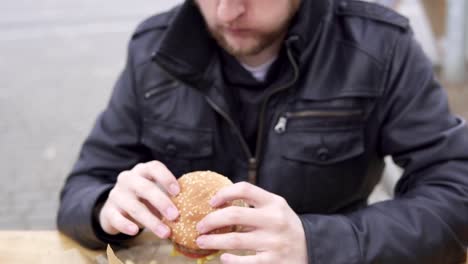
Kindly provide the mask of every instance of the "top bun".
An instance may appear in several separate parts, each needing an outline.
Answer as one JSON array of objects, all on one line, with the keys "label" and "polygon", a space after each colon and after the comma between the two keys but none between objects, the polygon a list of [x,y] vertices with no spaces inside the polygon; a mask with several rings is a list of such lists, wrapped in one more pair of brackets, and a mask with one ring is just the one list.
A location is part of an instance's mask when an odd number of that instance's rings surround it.
[{"label": "top bun", "polygon": [[[178,179],[181,191],[176,197],[172,197],[171,200],[178,209],[180,214],[177,220],[173,221],[169,221],[163,218],[163,222],[171,228],[171,235],[170,239],[174,242],[189,249],[199,249],[196,243],[196,238],[200,235],[196,229],[196,224],[208,214],[217,210],[211,207],[209,202],[214,195],[222,188],[234,184],[226,177],[217,173],[209,171],[198,171],[185,174]],[[224,227],[210,233],[224,233],[233,231],[233,227]],[[229,207],[232,203],[224,205]]]}]

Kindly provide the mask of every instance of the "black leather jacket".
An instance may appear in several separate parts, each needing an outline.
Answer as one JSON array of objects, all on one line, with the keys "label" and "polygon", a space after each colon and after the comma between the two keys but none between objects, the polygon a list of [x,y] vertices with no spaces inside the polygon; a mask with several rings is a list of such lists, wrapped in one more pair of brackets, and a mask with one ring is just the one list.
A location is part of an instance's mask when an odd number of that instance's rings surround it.
[{"label": "black leather jacket", "polygon": [[[283,45],[289,66],[265,100],[261,111],[256,152],[252,154],[240,131],[230,98],[225,94],[216,43],[206,33],[201,15],[190,0],[169,12],[149,18],[139,26],[130,42],[127,65],[116,85],[108,106],[100,116],[83,146],[80,156],[62,191],[58,222],[59,229],[88,247],[101,247],[106,242],[117,242],[125,237],[104,236],[93,218],[93,207],[112,187],[121,171],[130,169],[137,163],[153,160],[162,161],[177,176],[193,170],[213,170],[228,176],[234,181],[249,181],[269,191],[283,196],[301,218],[306,235],[310,263],[458,263],[464,261],[468,235],[468,131],[464,121],[450,113],[445,93],[436,80],[430,63],[415,40],[405,18],[388,9],[372,4],[356,1],[304,0]],[[404,174],[396,187],[394,200],[367,206],[367,198],[380,178],[386,155],[391,155],[397,164],[404,168]]]}]

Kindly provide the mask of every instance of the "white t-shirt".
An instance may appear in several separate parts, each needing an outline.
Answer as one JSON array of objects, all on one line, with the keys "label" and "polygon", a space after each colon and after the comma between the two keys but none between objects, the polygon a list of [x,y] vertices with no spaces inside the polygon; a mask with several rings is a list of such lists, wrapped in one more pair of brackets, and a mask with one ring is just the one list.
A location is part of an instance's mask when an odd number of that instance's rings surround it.
[{"label": "white t-shirt", "polygon": [[276,56],[269,61],[261,65],[254,67],[249,66],[243,63],[240,63],[246,70],[250,72],[255,79],[260,82],[264,82],[266,78],[268,72],[271,66],[275,61],[277,58]]}]

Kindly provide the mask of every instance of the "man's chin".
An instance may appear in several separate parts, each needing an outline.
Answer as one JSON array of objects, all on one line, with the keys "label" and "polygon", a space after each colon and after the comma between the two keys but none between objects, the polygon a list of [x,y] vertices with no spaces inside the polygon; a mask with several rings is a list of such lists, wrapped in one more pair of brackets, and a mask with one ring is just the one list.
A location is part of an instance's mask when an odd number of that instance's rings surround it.
[{"label": "man's chin", "polygon": [[264,40],[259,36],[248,35],[244,36],[232,36],[227,33],[225,34],[221,34],[217,31],[211,31],[212,35],[222,49],[223,49],[227,52],[233,56],[238,57],[243,57],[254,56],[258,54],[264,50],[268,45],[270,41]]},{"label": "man's chin", "polygon": [[259,45],[250,44],[238,43],[232,44],[225,42],[222,46],[228,53],[236,57],[244,57],[257,55],[262,50]]},{"label": "man's chin", "polygon": [[245,57],[253,56],[257,54],[249,50],[237,49],[227,49],[226,51],[231,55],[238,58]]}]

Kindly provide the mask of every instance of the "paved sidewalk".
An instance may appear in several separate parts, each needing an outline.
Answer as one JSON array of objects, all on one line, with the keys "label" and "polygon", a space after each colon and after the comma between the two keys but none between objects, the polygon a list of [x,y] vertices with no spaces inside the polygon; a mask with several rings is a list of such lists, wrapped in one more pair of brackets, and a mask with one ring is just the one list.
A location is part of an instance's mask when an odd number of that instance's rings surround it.
[{"label": "paved sidewalk", "polygon": [[181,1],[125,0],[23,0],[21,1],[1,1],[0,6],[0,167],[2,171],[0,189],[0,229],[35,229],[54,228],[60,188],[77,155],[81,143],[91,127],[97,114],[105,105],[114,82],[124,63],[127,41],[134,27],[147,16],[165,9]]}]

